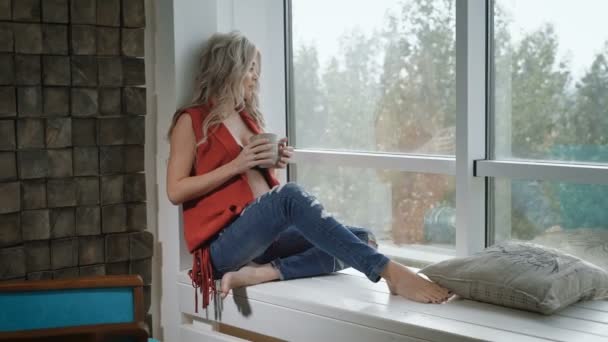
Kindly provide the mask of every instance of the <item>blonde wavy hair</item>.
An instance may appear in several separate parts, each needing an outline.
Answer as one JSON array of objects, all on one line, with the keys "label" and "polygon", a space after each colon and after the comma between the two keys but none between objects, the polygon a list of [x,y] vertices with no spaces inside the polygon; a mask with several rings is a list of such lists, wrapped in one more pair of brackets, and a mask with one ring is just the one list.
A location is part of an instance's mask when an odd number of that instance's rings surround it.
[{"label": "blonde wavy hair", "polygon": [[250,100],[245,99],[245,94],[242,84],[249,67],[254,60],[256,61],[257,74],[260,75],[261,67],[261,57],[255,45],[238,31],[227,33],[217,33],[211,36],[202,49],[198,71],[195,80],[194,96],[189,104],[178,109],[174,113],[168,135],[169,140],[178,119],[185,109],[197,106],[213,104],[210,112],[202,123],[202,140],[197,142],[197,146],[203,143],[208,139],[209,130],[220,124],[225,119],[236,110],[238,112],[246,110],[262,130],[265,126],[263,115],[258,108],[258,96],[259,84],[256,83]]}]

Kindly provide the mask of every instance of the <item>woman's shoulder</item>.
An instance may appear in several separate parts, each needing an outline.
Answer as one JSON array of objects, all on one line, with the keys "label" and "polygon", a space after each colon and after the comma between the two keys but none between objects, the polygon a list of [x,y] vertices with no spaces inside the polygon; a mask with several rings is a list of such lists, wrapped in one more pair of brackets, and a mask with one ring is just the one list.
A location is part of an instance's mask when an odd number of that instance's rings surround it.
[{"label": "woman's shoulder", "polygon": [[200,104],[196,105],[188,106],[182,109],[182,114],[187,113],[191,115],[194,115],[203,117],[209,114],[210,112],[210,108],[208,105],[204,104]]},{"label": "woman's shoulder", "polygon": [[[192,122],[193,126],[197,127],[201,125],[207,116],[210,112],[209,106],[205,105],[194,105],[192,106],[186,107],[181,110],[180,116],[189,116]],[[189,115],[182,115],[187,114]]]},{"label": "woman's shoulder", "polygon": [[194,105],[190,106],[187,106],[180,109],[175,120],[175,129],[179,131],[189,129],[194,131],[195,135],[199,135],[196,133],[201,129],[202,123],[206,114],[208,111],[204,105]]}]

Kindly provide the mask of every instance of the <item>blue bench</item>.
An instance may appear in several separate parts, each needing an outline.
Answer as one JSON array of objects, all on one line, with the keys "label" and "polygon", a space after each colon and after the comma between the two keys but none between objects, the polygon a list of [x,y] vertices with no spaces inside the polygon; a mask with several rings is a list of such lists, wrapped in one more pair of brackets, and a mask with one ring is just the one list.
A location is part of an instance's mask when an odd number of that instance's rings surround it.
[{"label": "blue bench", "polygon": [[147,328],[144,322],[143,283],[138,275],[126,275],[124,276],[105,276],[60,280],[21,281],[0,283],[0,341],[63,341],[114,341],[145,342],[149,341]]}]

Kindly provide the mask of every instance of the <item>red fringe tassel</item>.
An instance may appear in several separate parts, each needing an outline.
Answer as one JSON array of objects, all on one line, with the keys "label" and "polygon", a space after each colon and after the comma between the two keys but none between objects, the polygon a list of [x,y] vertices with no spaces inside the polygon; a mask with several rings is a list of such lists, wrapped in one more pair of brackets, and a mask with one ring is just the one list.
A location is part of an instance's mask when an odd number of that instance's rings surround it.
[{"label": "red fringe tassel", "polygon": [[202,308],[204,309],[209,305],[211,293],[216,293],[216,290],[213,275],[213,271],[211,263],[210,252],[208,247],[203,247],[194,251],[193,256],[193,262],[192,269],[188,272],[192,282],[192,285],[195,289],[195,312],[198,313],[198,289],[200,288],[201,295],[203,296],[203,301]]}]

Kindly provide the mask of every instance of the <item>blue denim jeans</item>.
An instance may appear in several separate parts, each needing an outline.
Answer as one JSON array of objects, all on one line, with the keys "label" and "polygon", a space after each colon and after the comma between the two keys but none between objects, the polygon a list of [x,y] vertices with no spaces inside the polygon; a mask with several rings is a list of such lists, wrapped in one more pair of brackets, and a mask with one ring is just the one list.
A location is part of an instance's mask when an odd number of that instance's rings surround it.
[{"label": "blue denim jeans", "polygon": [[370,280],[377,282],[389,259],[367,243],[371,240],[375,243],[373,235],[366,229],[345,226],[328,214],[318,200],[295,183],[289,183],[274,188],[248,205],[236,219],[214,237],[210,245],[210,252],[216,280],[220,278],[227,272],[234,271],[251,262],[261,264],[270,263],[278,270],[283,280],[327,274],[350,266],[364,273]]}]

